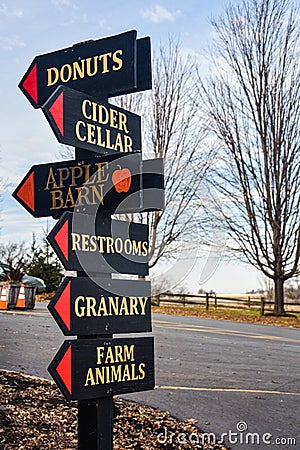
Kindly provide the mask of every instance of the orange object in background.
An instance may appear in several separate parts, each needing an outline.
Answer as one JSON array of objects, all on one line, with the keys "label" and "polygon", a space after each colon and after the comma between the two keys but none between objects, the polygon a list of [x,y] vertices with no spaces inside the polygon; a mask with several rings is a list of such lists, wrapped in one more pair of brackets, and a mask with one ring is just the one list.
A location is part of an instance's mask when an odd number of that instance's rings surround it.
[{"label": "orange object in background", "polygon": [[1,288],[0,305],[0,309],[7,309],[7,286],[5,285]]},{"label": "orange object in background", "polygon": [[20,288],[16,305],[16,308],[25,308],[25,288],[23,283]]}]

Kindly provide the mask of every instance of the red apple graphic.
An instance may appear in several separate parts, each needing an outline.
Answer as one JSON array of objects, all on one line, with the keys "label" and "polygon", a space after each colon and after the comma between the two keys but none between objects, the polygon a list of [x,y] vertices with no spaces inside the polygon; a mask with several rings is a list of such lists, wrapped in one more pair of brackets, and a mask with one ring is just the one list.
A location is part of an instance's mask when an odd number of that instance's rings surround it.
[{"label": "red apple graphic", "polygon": [[129,169],[128,168],[124,168],[122,169],[118,164],[119,170],[115,170],[112,175],[112,181],[115,187],[116,191],[116,192],[120,193],[121,192],[126,192],[130,189],[131,183],[131,173]]}]

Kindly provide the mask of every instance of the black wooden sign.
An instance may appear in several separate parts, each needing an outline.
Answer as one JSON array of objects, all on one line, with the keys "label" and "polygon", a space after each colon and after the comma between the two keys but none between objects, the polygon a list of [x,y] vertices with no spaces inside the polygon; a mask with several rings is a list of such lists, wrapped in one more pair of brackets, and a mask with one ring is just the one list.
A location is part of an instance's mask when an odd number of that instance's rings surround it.
[{"label": "black wooden sign", "polygon": [[59,142],[91,151],[102,154],[128,153],[136,151],[141,151],[141,118],[137,115],[107,103],[103,101],[99,101],[92,97],[64,86],[59,86],[46,103],[42,106],[43,111],[53,130]]},{"label": "black wooden sign", "polygon": [[51,231],[47,238],[63,265],[68,270],[74,270],[87,273],[89,275],[97,273],[116,273],[146,275],[148,274],[148,254],[149,250],[148,233],[148,226],[143,224],[117,220],[113,220],[107,216],[101,215],[97,217],[76,213],[71,214],[67,212],[60,219]]},{"label": "black wooden sign", "polygon": [[82,161],[76,160],[63,161],[33,166],[13,193],[14,198],[18,201],[35,217],[43,217],[52,216],[56,218],[61,216],[66,211],[75,211],[92,214],[108,211],[113,212],[138,212],[141,207],[141,174],[142,166],[141,153],[121,155],[93,156]]},{"label": "black wooden sign", "polygon": [[150,47],[150,38],[137,39],[137,32],[133,30],[121,34],[97,40],[91,40],[76,44],[71,47],[40,55],[35,57],[19,84],[19,87],[35,109],[40,108],[59,85],[65,85],[89,95],[94,95],[105,100],[107,97],[140,91],[146,89],[151,89],[151,70]]},{"label": "black wooden sign", "polygon": [[106,338],[71,340],[65,341],[49,366],[48,370],[62,392],[68,400],[85,400],[121,394],[154,389],[154,352],[153,337],[143,337],[141,338],[130,338],[114,339]]},{"label": "black wooden sign", "polygon": [[50,312],[65,335],[92,336],[107,334],[138,332],[149,332],[152,330],[151,325],[151,297],[150,282],[139,280],[110,279],[101,277],[91,279],[87,277],[66,277],[48,306]]}]

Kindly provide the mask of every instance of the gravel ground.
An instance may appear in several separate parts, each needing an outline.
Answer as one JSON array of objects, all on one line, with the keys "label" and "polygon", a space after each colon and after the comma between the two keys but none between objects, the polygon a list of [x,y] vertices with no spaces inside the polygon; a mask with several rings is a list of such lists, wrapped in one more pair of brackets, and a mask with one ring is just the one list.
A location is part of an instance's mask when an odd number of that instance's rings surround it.
[{"label": "gravel ground", "polygon": [[[77,449],[77,409],[75,404],[70,405],[63,397],[54,382],[14,372],[0,370],[0,450],[51,450],[73,450]],[[203,436],[195,425],[195,420],[191,419],[185,422],[176,420],[168,412],[164,412],[139,404],[115,398],[114,445],[114,450],[141,449],[147,450],[164,449],[204,449],[227,450],[224,446],[206,442],[202,443]],[[162,444],[157,439],[161,432],[163,442],[165,434],[170,437],[173,432],[175,437]]]}]

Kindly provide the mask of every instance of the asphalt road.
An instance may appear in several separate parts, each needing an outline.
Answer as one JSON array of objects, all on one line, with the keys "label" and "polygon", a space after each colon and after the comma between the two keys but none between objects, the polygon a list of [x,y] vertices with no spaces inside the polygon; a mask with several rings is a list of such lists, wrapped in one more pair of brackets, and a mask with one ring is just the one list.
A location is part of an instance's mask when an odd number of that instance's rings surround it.
[{"label": "asphalt road", "polygon": [[[126,395],[124,397],[145,403],[163,410],[167,410],[178,418],[198,420],[199,429],[216,434],[217,441],[223,433],[228,433],[224,441],[234,449],[270,449],[270,444],[279,449],[300,449],[299,411],[300,395],[300,330],[296,329],[185,317],[154,314],[153,320],[156,352],[156,390]],[[30,312],[0,312],[0,368],[20,371],[43,377],[50,378],[46,369],[64,339],[62,334],[43,304],[37,304],[35,310]],[[197,442],[198,436],[163,436],[159,440],[189,440]]]}]

